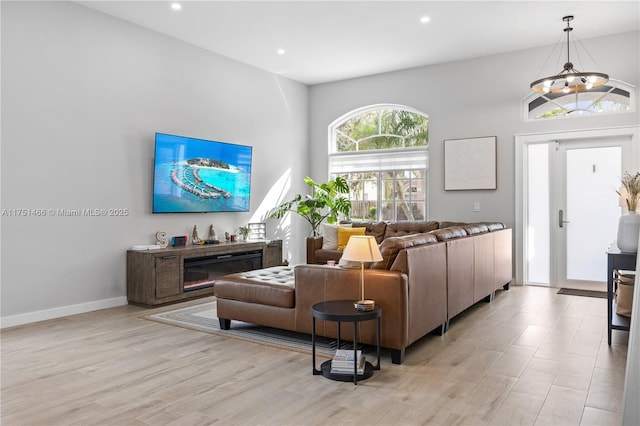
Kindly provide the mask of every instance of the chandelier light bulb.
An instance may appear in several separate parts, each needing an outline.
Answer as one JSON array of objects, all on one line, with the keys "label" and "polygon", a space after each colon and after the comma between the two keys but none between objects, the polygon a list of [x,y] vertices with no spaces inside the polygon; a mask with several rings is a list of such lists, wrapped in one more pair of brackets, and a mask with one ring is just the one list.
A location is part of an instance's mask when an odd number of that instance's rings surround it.
[{"label": "chandelier light bulb", "polygon": [[566,80],[568,81],[566,82],[572,83],[574,81],[575,77],[573,75],[569,75],[570,76],[567,76]]},{"label": "chandelier light bulb", "polygon": [[565,85],[565,86],[562,91],[564,92],[562,93],[569,93],[570,91],[570,89],[568,85]]},{"label": "chandelier light bulb", "polygon": [[592,88],[593,88],[593,84],[590,82],[588,82],[585,86],[587,90],[588,90]]},{"label": "chandelier light bulb", "polygon": [[545,80],[543,83],[544,87],[550,87],[552,85],[552,81],[550,80]]},{"label": "chandelier light bulb", "polygon": [[591,83],[595,83],[597,81],[597,77],[592,75],[588,77],[588,81]]},{"label": "chandelier light bulb", "polygon": [[546,86],[544,87],[543,88],[543,92],[545,93],[549,93],[550,91],[550,87]]}]

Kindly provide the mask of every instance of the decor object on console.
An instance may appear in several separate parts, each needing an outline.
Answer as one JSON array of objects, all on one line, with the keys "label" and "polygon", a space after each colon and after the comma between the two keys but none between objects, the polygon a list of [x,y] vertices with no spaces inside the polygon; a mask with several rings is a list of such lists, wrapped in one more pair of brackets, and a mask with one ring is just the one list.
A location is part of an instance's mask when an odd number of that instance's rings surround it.
[{"label": "decor object on console", "polygon": [[213,224],[211,224],[209,228],[209,233],[208,237],[209,241],[214,241],[218,240]]},{"label": "decor object on console", "polygon": [[[575,18],[570,15],[562,17],[567,26],[563,30],[566,34],[566,44],[567,58],[562,70],[556,75],[542,78],[532,82],[530,86],[533,91],[541,93],[550,93],[554,94],[561,93],[565,94],[587,90],[600,86],[607,82],[609,78],[607,74],[599,72],[582,72],[575,69],[573,64],[570,60],[570,35],[573,29],[569,23]],[[555,46],[550,55],[555,51]],[[549,59],[548,57],[545,66]]]},{"label": "decor object on console", "polygon": [[364,270],[364,263],[375,262],[383,261],[383,259],[374,236],[363,236],[352,235],[349,239],[344,251],[342,258],[348,261],[360,262],[361,268],[361,298],[355,305],[358,310],[363,311],[370,311],[374,309],[375,301],[365,299]]},{"label": "decor object on console", "polygon": [[621,180],[623,187],[617,192],[620,196],[620,203],[621,207],[627,207],[628,213],[620,217],[619,221],[617,239],[617,245],[622,252],[629,253],[635,253],[638,249],[638,241],[640,234],[640,216],[636,211],[640,202],[640,171],[633,176],[627,171]]},{"label": "decor object on console", "polygon": [[633,298],[635,274],[628,274],[622,273],[618,270],[614,270],[615,277],[615,283],[617,287],[616,294],[616,314],[628,317],[631,317],[632,312]]},{"label": "decor object on console", "polygon": [[238,229],[238,233],[243,241],[246,241],[249,235],[250,231],[250,229],[248,225],[244,226],[240,226]]},{"label": "decor object on console", "polygon": [[351,207],[351,201],[340,194],[349,194],[349,187],[347,181],[343,178],[339,177],[326,183],[319,184],[309,177],[305,177],[304,182],[312,188],[312,194],[304,196],[298,194],[292,200],[282,203],[271,212],[270,217],[279,219],[289,212],[297,213],[310,223],[313,237],[319,235],[318,230],[323,221],[332,224],[337,222],[339,213],[349,218]]},{"label": "decor object on console", "polygon": [[171,239],[171,245],[175,247],[178,246],[185,246],[187,242],[188,238],[185,234],[184,236],[173,236]]},{"label": "decor object on console", "polygon": [[250,229],[249,235],[249,239],[266,239],[266,224],[264,223],[249,223],[248,225],[249,231]]},{"label": "decor object on console", "polygon": [[201,240],[199,236],[198,230],[196,225],[194,225],[192,233],[192,244],[200,244]]},{"label": "decor object on console", "polygon": [[156,234],[156,245],[157,245],[162,248],[166,248],[168,246],[169,242],[166,232],[162,231],[158,231]]}]

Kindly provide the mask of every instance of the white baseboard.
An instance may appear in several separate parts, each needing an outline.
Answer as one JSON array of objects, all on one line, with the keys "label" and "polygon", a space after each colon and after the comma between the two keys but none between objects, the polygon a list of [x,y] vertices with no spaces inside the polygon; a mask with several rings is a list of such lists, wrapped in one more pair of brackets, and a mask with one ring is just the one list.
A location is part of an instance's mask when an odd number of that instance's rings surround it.
[{"label": "white baseboard", "polygon": [[57,318],[109,308],[128,304],[126,297],[117,297],[115,298],[107,299],[90,302],[31,312],[4,317],[0,318],[0,328],[4,328]]}]

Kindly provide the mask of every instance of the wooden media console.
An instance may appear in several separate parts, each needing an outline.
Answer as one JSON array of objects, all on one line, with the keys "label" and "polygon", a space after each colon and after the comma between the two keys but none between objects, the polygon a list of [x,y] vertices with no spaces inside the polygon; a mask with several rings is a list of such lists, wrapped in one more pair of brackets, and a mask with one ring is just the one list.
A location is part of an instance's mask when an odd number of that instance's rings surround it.
[{"label": "wooden media console", "polygon": [[193,298],[213,295],[213,283],[216,277],[233,273],[282,265],[282,240],[265,241],[225,242],[217,244],[196,245],[147,250],[127,250],[127,297],[129,303],[147,306],[154,306],[182,301]]}]

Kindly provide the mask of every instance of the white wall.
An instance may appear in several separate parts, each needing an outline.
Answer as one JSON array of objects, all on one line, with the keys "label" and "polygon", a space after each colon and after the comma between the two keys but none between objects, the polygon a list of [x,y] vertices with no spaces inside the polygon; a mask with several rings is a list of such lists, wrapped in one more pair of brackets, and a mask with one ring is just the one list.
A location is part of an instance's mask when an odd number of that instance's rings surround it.
[{"label": "white wall", "polygon": [[[125,217],[17,217],[2,215],[1,313],[4,326],[126,303],[126,251],[131,245],[153,243],[155,232],[163,229],[170,235],[188,234],[195,223],[204,235],[212,223],[219,234],[260,218],[281,199],[306,190],[301,178],[308,174],[308,87],[264,72],[134,25],[68,2],[1,2],[2,67],[2,108],[1,209],[40,209],[125,208],[131,213]],[[181,214],[151,215],[154,135],[156,131],[254,146],[251,213]],[[280,228],[280,221],[267,220],[269,237],[285,238],[285,255],[295,262],[304,251],[305,227],[296,220],[288,238]],[[287,173],[291,173],[289,192],[282,194]]]},{"label": "white wall", "polygon": [[[640,361],[640,326],[640,315],[637,314],[640,304],[640,291],[636,291],[640,286],[640,261],[636,260],[636,269],[635,288],[632,305],[635,309],[636,314],[632,315],[630,322],[630,328],[627,355],[625,382],[623,401],[622,418],[621,424],[625,426],[635,426],[640,424]],[[638,236],[640,245],[640,233]]]},{"label": "white wall", "polygon": [[[548,46],[539,48],[396,72],[313,86],[310,93],[310,151],[315,161],[311,164],[312,177],[323,180],[327,175],[327,126],[337,118],[354,109],[373,104],[384,103],[403,104],[417,109],[430,116],[429,213],[431,219],[440,220],[480,221],[487,220],[501,221],[513,227],[515,221],[514,198],[515,185],[514,166],[514,138],[515,134],[628,125],[640,123],[637,97],[635,112],[597,117],[586,117],[540,122],[523,122],[521,118],[521,101],[529,92],[529,83],[534,80],[552,48]],[[468,191],[444,191],[443,140],[496,135],[498,140],[498,190]],[[638,87],[640,83],[639,48],[640,32],[632,32],[583,41],[587,50],[610,76]],[[481,212],[473,212],[473,201],[481,202]],[[425,52],[430,46],[425,43]]]}]

